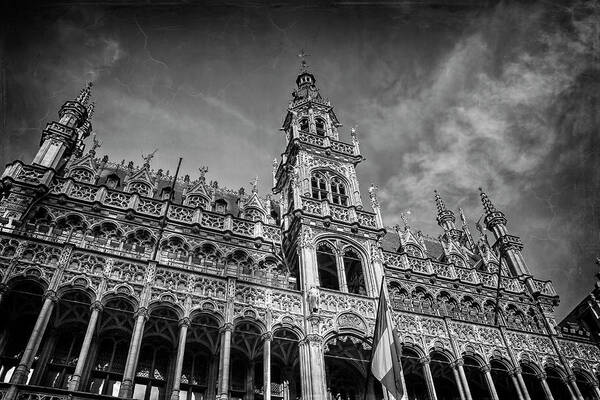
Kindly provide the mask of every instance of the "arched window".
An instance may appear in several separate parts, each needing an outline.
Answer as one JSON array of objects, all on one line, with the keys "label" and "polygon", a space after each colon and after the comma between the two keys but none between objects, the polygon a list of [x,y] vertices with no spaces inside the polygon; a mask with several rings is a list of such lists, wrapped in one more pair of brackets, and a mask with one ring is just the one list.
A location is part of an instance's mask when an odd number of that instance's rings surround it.
[{"label": "arched window", "polygon": [[315,120],[316,130],[316,134],[320,136],[325,136],[326,131],[326,127],[324,119],[318,118]]},{"label": "arched window", "polygon": [[308,119],[304,118],[300,120],[299,124],[300,128],[300,132],[303,132],[308,133],[309,131],[309,124]]},{"label": "arched window", "polygon": [[348,199],[346,186],[342,179],[338,176],[329,172],[323,171],[315,171],[311,177],[311,197],[318,200],[330,200],[332,203],[343,206],[348,206]]},{"label": "arched window", "polygon": [[347,200],[346,189],[340,178],[334,176],[331,180],[331,184],[332,202],[339,205],[347,206]]},{"label": "arched window", "polygon": [[361,259],[356,251],[350,248],[345,251],[343,256],[343,260],[346,278],[346,282],[349,294],[350,293],[365,295],[367,294]]},{"label": "arched window", "polygon": [[217,199],[219,200],[215,201],[215,212],[222,213],[226,213],[227,211],[227,202],[223,199]]},{"label": "arched window", "polygon": [[192,262],[196,264],[206,263],[215,264],[218,262],[221,257],[221,255],[214,245],[210,243],[205,243],[199,247],[194,250],[192,258]]},{"label": "arched window", "polygon": [[311,179],[312,197],[319,200],[323,200],[327,199],[328,195],[327,186],[327,182],[326,177],[321,173],[317,172],[312,175]]},{"label": "arched window", "polygon": [[149,231],[145,229],[137,229],[136,231],[131,233],[127,235],[126,242],[125,246],[127,246],[126,250],[130,250],[135,248],[135,250],[142,253],[154,247],[155,243],[155,239]]},{"label": "arched window", "polygon": [[108,176],[106,180],[106,186],[110,189],[116,189],[119,185],[120,181],[119,177],[115,174],[112,174]]},{"label": "arched window", "polygon": [[229,266],[235,266],[241,273],[246,274],[250,274],[253,269],[255,268],[254,261],[245,251],[237,250],[229,254],[226,258],[226,264]]},{"label": "arched window", "polygon": [[340,290],[336,258],[333,250],[328,244],[322,243],[317,247],[317,258],[318,270],[320,286],[324,288],[336,290]]}]

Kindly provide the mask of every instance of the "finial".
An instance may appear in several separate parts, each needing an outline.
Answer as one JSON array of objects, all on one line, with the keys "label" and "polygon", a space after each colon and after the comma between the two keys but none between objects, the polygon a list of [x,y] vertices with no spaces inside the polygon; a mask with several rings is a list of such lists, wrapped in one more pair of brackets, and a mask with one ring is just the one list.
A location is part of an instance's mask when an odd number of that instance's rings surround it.
[{"label": "finial", "polygon": [[442,213],[447,209],[444,203],[437,190],[434,190],[434,196],[436,207],[439,215],[440,214]]},{"label": "finial", "polygon": [[485,235],[484,231],[485,229],[481,223],[481,222],[484,217],[484,215],[482,215],[476,223],[476,228],[479,232],[480,233],[480,237],[482,237]]},{"label": "finial", "polygon": [[144,156],[143,154],[142,157],[144,161],[144,167],[148,167],[150,166],[150,162],[154,157],[155,153],[159,150],[157,149],[154,150],[154,151]]},{"label": "finial", "polygon": [[94,134],[92,138],[92,145],[90,150],[89,151],[90,154],[95,155],[96,153],[96,149],[102,146],[102,142],[98,140],[97,141],[96,134]]},{"label": "finial", "polygon": [[401,212],[400,216],[403,222],[404,227],[404,231],[405,230],[409,229],[408,218],[408,216],[412,213],[410,212],[412,211],[408,210],[404,212]]},{"label": "finial", "polygon": [[459,215],[463,226],[467,225],[466,219],[462,208],[460,206],[458,210],[459,211]]},{"label": "finial", "polygon": [[257,188],[259,179],[257,175],[250,183],[252,187],[252,193],[256,193],[258,192]]},{"label": "finial", "polygon": [[374,208],[379,207],[379,203],[377,197],[377,191],[379,190],[378,186],[373,183],[372,182],[368,190],[369,191],[369,195],[371,202],[372,207]]},{"label": "finial", "polygon": [[306,59],[306,57],[310,56],[310,54],[305,53],[304,49],[301,49],[300,54],[299,52],[298,56],[301,60],[301,66],[300,68],[301,72],[307,72],[308,70],[308,65]]},{"label": "finial", "polygon": [[92,82],[88,82],[85,88],[81,90],[81,91],[79,95],[76,99],[76,101],[83,105],[85,105],[88,101],[90,97],[91,93],[91,89],[93,85],[93,83]]},{"label": "finial", "polygon": [[485,192],[484,192],[482,188],[481,187],[479,188],[481,200],[483,204],[484,209],[487,215],[488,214],[489,214],[496,211],[496,208],[495,208]]},{"label": "finial", "polygon": [[205,174],[208,172],[208,168],[205,166],[203,166],[199,168],[200,175],[199,180],[204,183],[205,181]]},{"label": "finial", "polygon": [[91,102],[91,103],[87,105],[86,110],[87,108],[87,120],[89,121],[91,120],[95,110],[95,102]]}]

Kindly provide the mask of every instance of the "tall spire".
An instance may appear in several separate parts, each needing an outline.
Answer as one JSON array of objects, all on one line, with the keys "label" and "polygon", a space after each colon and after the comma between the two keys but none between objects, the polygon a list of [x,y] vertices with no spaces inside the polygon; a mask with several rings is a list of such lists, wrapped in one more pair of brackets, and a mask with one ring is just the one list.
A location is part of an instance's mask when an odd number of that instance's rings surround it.
[{"label": "tall spire", "polygon": [[483,190],[481,187],[479,188],[481,200],[486,214],[489,214],[497,211],[496,209],[487,195]]},{"label": "tall spire", "polygon": [[437,190],[434,190],[434,198],[436,206],[437,212],[437,217],[436,219],[438,223],[445,231],[449,231],[455,229],[454,223],[455,219],[454,213],[450,210],[448,210]]},{"label": "tall spire", "polygon": [[93,85],[93,83],[92,82],[88,82],[85,88],[82,89],[79,95],[76,99],[76,101],[83,105],[85,105],[88,101],[91,95],[91,89]]}]

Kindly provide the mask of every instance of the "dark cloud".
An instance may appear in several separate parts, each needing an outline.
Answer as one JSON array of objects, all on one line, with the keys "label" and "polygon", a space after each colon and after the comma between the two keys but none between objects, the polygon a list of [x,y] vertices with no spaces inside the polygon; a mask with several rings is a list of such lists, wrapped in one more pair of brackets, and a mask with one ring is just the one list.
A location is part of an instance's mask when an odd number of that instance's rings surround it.
[{"label": "dark cloud", "polygon": [[405,2],[396,7],[267,7],[250,3],[243,7],[119,7],[72,6],[17,9],[5,14],[6,127],[1,137],[0,162],[33,158],[44,123],[53,119],[63,101],[76,95],[86,80],[94,80],[97,105],[94,127],[112,161],[141,160],[140,155],[159,147],[154,167],[173,170],[178,156],[184,156],[184,173],[197,174],[197,166],[209,165],[209,177],[233,188],[245,186],[256,173],[261,177],[261,191],[269,189],[271,160],[283,151],[284,141],[278,131],[295,77],[298,50],[305,47],[323,95],[330,98],[347,130],[357,124],[365,161],[358,169],[364,192],[371,181],[379,183],[386,224],[398,223],[400,212],[411,210],[411,224],[435,236],[439,232],[433,215],[432,190],[437,188],[453,208],[462,206],[472,221],[481,215],[476,188],[484,185],[496,205],[507,213],[510,231],[524,239],[529,267],[541,279],[553,279],[563,298],[562,314],[589,290],[594,257],[599,251],[600,206],[596,199],[599,187],[599,86],[598,55],[599,13],[591,1],[568,3],[499,3],[491,7],[418,7]]}]

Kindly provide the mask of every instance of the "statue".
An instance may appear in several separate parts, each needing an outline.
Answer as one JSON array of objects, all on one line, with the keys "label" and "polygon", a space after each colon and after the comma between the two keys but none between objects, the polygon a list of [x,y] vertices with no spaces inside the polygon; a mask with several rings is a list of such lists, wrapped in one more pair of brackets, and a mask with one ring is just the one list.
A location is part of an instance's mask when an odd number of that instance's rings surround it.
[{"label": "statue", "polygon": [[144,166],[148,166],[150,165],[150,161],[153,159],[155,154],[158,150],[159,149],[155,149],[154,151],[146,155],[141,154],[144,161]]},{"label": "statue", "polygon": [[205,175],[208,171],[208,168],[205,166],[199,168],[200,175],[199,180],[204,183],[205,181]]},{"label": "statue", "polygon": [[319,311],[320,303],[319,289],[315,286],[313,286],[308,290],[307,294],[307,298],[311,315],[312,313],[316,313]]}]

